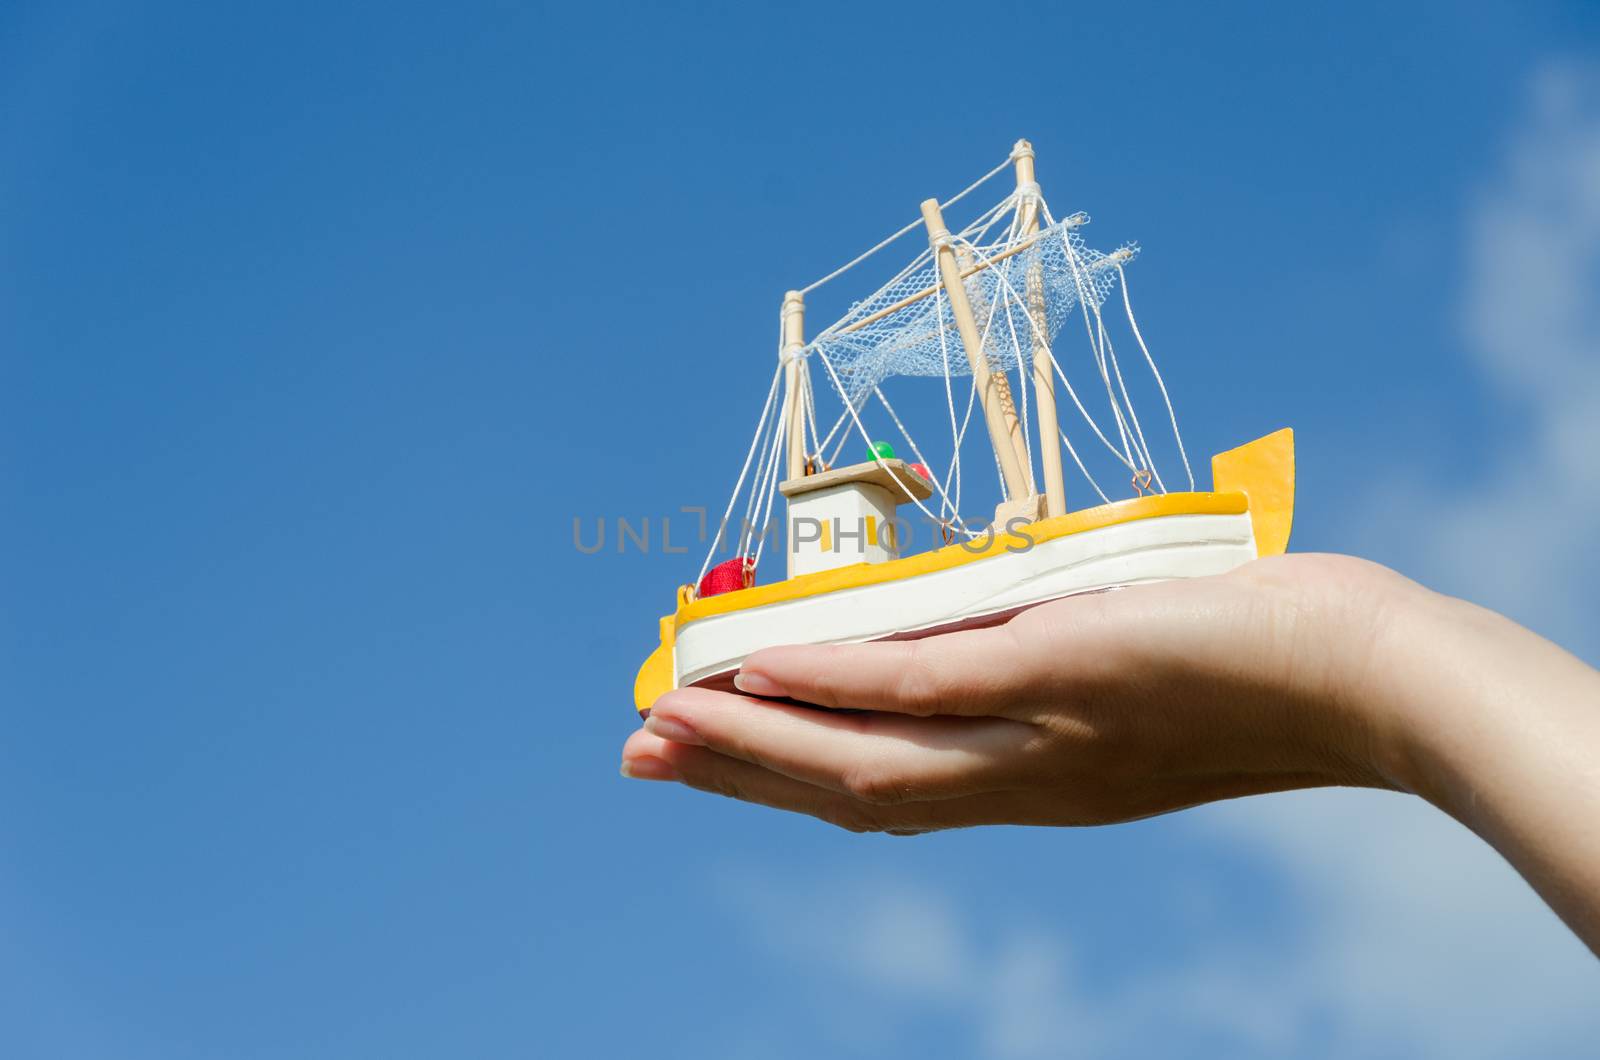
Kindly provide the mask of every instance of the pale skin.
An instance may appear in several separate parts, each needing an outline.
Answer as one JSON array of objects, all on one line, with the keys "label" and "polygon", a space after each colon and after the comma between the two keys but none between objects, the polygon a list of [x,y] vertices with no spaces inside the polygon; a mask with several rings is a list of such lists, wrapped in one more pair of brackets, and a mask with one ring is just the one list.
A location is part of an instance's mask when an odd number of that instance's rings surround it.
[{"label": "pale skin", "polygon": [[[625,776],[668,781],[811,816],[848,829],[906,834],[983,824],[1092,825],[1138,819],[1226,798],[1317,786],[1365,786],[1415,793],[1479,834],[1516,867],[1589,947],[1600,954],[1600,672],[1500,615],[1424,588],[1378,565],[1342,556],[1297,555],[1258,560],[1227,575],[1142,586],[1059,601],[1028,610],[1004,625],[911,641],[767,649],[748,657],[736,682],[746,695],[685,688],[662,696],[622,750]],[[861,714],[774,703],[774,696]]]}]

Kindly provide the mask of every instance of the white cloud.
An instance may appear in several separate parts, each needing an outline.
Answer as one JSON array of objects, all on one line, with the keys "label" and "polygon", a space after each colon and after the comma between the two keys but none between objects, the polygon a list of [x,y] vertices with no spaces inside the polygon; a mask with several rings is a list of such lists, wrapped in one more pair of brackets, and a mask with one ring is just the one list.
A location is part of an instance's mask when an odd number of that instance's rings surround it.
[{"label": "white cloud", "polygon": [[1455,489],[1427,489],[1428,469],[1410,466],[1395,476],[1406,485],[1383,491],[1367,509],[1380,517],[1354,533],[1371,551],[1430,583],[1504,610],[1591,659],[1600,658],[1600,630],[1594,621],[1600,566],[1592,556],[1600,528],[1600,133],[1600,76],[1562,65],[1543,70],[1534,80],[1529,118],[1511,142],[1500,174],[1479,194],[1467,223],[1467,279],[1462,301],[1462,337],[1509,426],[1496,431],[1495,457],[1480,477]]},{"label": "white cloud", "polygon": [[1019,910],[1014,902],[962,901],[940,882],[894,874],[869,875],[824,870],[773,876],[720,872],[722,905],[741,923],[746,939],[784,961],[790,972],[837,985],[853,1004],[823,1007],[836,1035],[858,1046],[870,1041],[885,1055],[899,1053],[893,1038],[897,1020],[954,1019],[966,1032],[946,1052],[995,1060],[1171,1054],[1173,1044],[1200,1037],[1235,1043],[1235,1054],[1326,1056],[1326,1041],[1310,1037],[1307,1030],[1326,1005],[1317,977],[1288,973],[1220,937],[1203,960],[1168,965],[1159,953],[1155,967],[1131,965],[1119,955],[1094,962],[1102,977],[1090,987],[1068,941],[1036,911]]},{"label": "white cloud", "polygon": [[[1418,489],[1431,479],[1423,467],[1404,470],[1405,489],[1383,489],[1361,509],[1377,516],[1350,535],[1424,581],[1505,611],[1594,660],[1600,656],[1595,600],[1600,597],[1600,565],[1590,556],[1600,538],[1600,77],[1562,64],[1535,77],[1527,120],[1510,143],[1501,171],[1477,196],[1466,224],[1467,271],[1462,300],[1462,338],[1511,424],[1484,474],[1453,489]],[[1406,1035],[1448,1056],[1489,1056],[1586,1048],[1600,1032],[1600,965],[1485,844],[1416,800],[1376,793],[1314,792],[1217,808],[1197,820],[1269,852],[1296,882],[1314,927],[1302,955],[1312,990],[1355,1035]]]},{"label": "white cloud", "polygon": [[[964,1031],[947,1052],[996,1060],[1190,1054],[1195,1042],[1220,1042],[1234,1056],[1438,1055],[1464,1059],[1512,1055],[1587,1056],[1600,1030],[1600,970],[1586,950],[1528,890],[1526,884],[1475,837],[1415,800],[1383,792],[1296,793],[1214,807],[1188,816],[1188,827],[1268,866],[1290,896],[1287,931],[1270,946],[1240,941],[1229,923],[1195,924],[1203,955],[1175,961],[1147,947],[1082,963],[1048,911],[975,900],[933,880],[897,874],[866,875],[830,869],[757,876],[721,873],[723,908],[733,913],[749,943],[783,961],[788,973],[834,985],[849,1004],[821,1006],[839,1039],[895,1055],[898,1030],[929,1016],[957,1022]],[[1112,974],[1090,986],[1084,977],[1089,967]]]},{"label": "white cloud", "polygon": [[1305,918],[1297,948],[1282,955],[1278,977],[1260,984],[1280,1010],[1306,1016],[1319,1009],[1348,1041],[1368,1048],[1383,1042],[1410,1041],[1426,1053],[1462,1057],[1582,1055],[1600,1031],[1600,969],[1590,954],[1501,859],[1476,837],[1416,799],[1384,793],[1318,791],[1251,800],[1210,810],[1195,819],[1198,826],[1254,847],[1283,872]]},{"label": "white cloud", "polygon": [[889,993],[912,998],[944,998],[960,991],[973,960],[959,913],[948,895],[890,880],[854,879],[849,882],[810,879],[803,888],[785,888],[769,880],[742,879],[726,896],[748,915],[763,944],[815,965],[843,964],[860,978]]},{"label": "white cloud", "polygon": [[783,880],[720,872],[725,907],[735,910],[759,945],[828,979],[841,979],[852,991],[869,990],[868,1004],[901,1004],[954,1016],[971,1028],[972,1040],[951,1048],[958,1055],[973,1049],[996,1060],[1098,1055],[1095,1043],[1105,1024],[1078,1001],[1068,949],[1060,937],[1046,928],[1011,925],[997,932],[939,885],[900,876],[824,873]]}]

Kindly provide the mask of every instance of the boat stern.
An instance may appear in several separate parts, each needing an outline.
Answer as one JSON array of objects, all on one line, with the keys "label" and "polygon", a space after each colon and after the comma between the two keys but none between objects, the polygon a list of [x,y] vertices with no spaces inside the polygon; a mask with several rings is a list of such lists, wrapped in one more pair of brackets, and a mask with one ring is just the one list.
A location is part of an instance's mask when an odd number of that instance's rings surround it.
[{"label": "boat stern", "polygon": [[1295,480],[1293,429],[1285,428],[1246,444],[1214,456],[1212,462],[1214,489],[1218,492],[1240,492],[1247,497],[1258,556],[1278,555],[1286,550],[1293,519]]}]

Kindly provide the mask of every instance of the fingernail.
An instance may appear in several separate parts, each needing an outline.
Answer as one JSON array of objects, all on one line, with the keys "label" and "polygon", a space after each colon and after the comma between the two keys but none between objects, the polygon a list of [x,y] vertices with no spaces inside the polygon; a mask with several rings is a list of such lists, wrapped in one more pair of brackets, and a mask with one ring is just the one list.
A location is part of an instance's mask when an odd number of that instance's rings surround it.
[{"label": "fingernail", "polygon": [[699,746],[705,743],[689,725],[679,720],[665,717],[653,713],[644,725],[645,730],[663,739],[676,743]]},{"label": "fingernail", "polygon": [[650,756],[640,756],[629,759],[624,759],[621,765],[621,776],[633,779],[656,781],[675,781],[679,779],[679,775],[673,767],[663,760]]},{"label": "fingernail", "polygon": [[742,671],[734,676],[734,686],[740,691],[750,695],[772,698],[787,696],[786,690],[769,677],[758,672]]}]

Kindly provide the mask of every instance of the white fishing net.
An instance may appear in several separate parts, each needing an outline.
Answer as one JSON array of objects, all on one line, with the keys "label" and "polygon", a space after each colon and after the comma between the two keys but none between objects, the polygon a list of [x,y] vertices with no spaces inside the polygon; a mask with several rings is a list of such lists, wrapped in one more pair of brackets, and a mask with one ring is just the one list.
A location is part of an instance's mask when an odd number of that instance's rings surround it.
[{"label": "white fishing net", "polygon": [[[967,276],[964,283],[991,370],[1002,372],[1023,369],[1039,329],[1048,343],[1084,302],[1097,310],[1116,287],[1119,273],[1111,265],[1127,261],[1137,250],[1131,245],[1109,254],[1088,247],[1076,229],[1088,220],[1081,213],[1045,228],[1021,250],[997,260],[1020,242],[1009,234],[987,242],[968,242],[958,234],[952,241],[967,271],[994,261]],[[905,271],[865,299],[807,346],[807,354],[822,351],[831,363],[842,391],[840,396],[859,409],[880,383],[895,376],[968,376],[971,370],[948,299],[939,291],[940,275],[932,254],[924,253]],[[1036,281],[1041,297],[1036,301],[1030,297],[1030,276]]]}]

